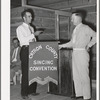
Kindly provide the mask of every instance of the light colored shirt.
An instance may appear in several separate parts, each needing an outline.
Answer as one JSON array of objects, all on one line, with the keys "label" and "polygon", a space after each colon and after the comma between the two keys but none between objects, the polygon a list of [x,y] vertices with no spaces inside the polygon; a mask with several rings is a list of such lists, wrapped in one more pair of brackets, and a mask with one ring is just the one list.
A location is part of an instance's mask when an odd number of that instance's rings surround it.
[{"label": "light colored shirt", "polygon": [[73,31],[72,37],[71,41],[65,44],[63,44],[63,47],[67,47],[78,48],[86,48],[86,46],[90,47],[94,45],[96,42],[96,32],[94,31],[87,25],[80,23],[78,26],[77,25]]},{"label": "light colored shirt", "polygon": [[[36,39],[35,37],[34,34],[31,33],[34,33],[34,29],[31,26],[28,25],[29,24],[24,23],[18,27],[16,30],[17,36],[20,42],[20,46],[22,47],[23,45],[29,45],[29,42],[32,42],[32,39],[34,39],[36,41]],[[32,31],[30,31],[29,27],[31,27]],[[33,32],[32,32],[33,31]]]},{"label": "light colored shirt", "polygon": [[12,57],[12,62],[16,62],[17,61],[17,57],[18,49],[20,47],[18,47],[14,49]]},{"label": "light colored shirt", "polygon": [[82,24],[83,23],[81,23],[77,25],[73,31],[72,42],[75,43],[76,39],[76,34],[75,34],[77,30]]}]

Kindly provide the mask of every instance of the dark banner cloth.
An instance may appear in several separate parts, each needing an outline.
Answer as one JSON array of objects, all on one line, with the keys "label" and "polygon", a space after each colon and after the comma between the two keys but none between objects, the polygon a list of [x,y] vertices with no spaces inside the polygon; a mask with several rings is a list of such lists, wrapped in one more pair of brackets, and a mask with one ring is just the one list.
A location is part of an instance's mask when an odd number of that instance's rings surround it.
[{"label": "dark banner cloth", "polygon": [[36,82],[42,85],[43,85],[51,81],[52,82],[56,84],[57,86],[58,82],[58,42],[33,42],[35,43],[30,43],[29,50],[29,85],[33,83],[34,82]]}]

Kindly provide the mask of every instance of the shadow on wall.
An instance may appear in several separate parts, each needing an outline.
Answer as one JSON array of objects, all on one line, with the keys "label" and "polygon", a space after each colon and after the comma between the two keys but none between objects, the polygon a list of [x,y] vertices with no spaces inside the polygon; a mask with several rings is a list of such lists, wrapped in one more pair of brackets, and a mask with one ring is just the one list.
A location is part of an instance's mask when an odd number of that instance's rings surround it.
[{"label": "shadow on wall", "polygon": [[96,27],[93,23],[89,22],[88,22],[84,20],[83,23],[87,25],[95,31],[96,31]]},{"label": "shadow on wall", "polygon": [[87,15],[87,11],[82,9],[74,11],[77,12],[78,12],[82,14],[83,18],[83,23],[87,25],[93,29],[95,32],[96,30],[96,25],[95,27],[94,23],[87,21],[86,22]]}]

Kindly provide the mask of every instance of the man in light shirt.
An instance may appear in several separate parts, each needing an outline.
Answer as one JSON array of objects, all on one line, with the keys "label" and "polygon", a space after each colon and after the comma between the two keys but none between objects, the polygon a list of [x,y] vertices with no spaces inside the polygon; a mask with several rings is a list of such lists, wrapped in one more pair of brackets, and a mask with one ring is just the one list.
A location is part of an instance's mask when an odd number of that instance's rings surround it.
[{"label": "man in light shirt", "polygon": [[74,30],[73,29],[72,39],[67,43],[60,45],[59,44],[59,48],[73,48],[72,59],[72,64],[73,74],[73,78],[74,82],[75,90],[76,97],[83,97],[84,100],[90,100],[91,98],[90,82],[89,73],[89,58],[88,49],[92,47],[96,42],[96,33],[88,26],[82,23],[82,19],[83,17],[81,13],[74,12],[71,17],[72,24],[76,26]]},{"label": "man in light shirt", "polygon": [[22,98],[25,99],[29,99],[28,95],[30,94],[35,95],[37,95],[36,90],[37,84],[36,82],[32,84],[29,86],[28,83],[28,64],[29,48],[29,43],[32,42],[36,42],[36,40],[35,35],[39,35],[39,34],[38,32],[34,32],[34,28],[31,26],[30,25],[32,21],[33,16],[32,15],[31,9],[27,9],[23,11],[21,15],[22,15],[23,23],[19,26],[18,27],[16,30],[18,39],[19,39],[21,48],[20,56],[21,60],[22,76],[21,92]]},{"label": "man in light shirt", "polygon": [[13,79],[16,71],[17,73],[18,71],[19,76],[21,73],[21,67],[20,54],[20,49],[21,49],[19,45],[19,42],[17,38],[13,38],[12,43],[13,41],[13,48],[11,50],[10,65],[10,83],[13,84],[14,84],[14,80]]}]

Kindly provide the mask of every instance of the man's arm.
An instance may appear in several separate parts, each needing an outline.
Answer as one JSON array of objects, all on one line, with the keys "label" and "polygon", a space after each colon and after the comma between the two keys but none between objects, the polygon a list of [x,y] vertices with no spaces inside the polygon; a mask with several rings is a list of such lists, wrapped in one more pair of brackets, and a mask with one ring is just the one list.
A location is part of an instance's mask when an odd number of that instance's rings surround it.
[{"label": "man's arm", "polygon": [[37,36],[40,35],[43,31],[37,31],[33,33],[35,34],[33,35]]},{"label": "man's arm", "polygon": [[72,40],[67,43],[60,45],[59,44],[59,49],[64,48],[72,48],[73,46]]},{"label": "man's arm", "polygon": [[88,45],[89,48],[93,46],[96,42],[96,32],[94,31],[90,28],[89,29],[89,34],[91,38],[91,39]]},{"label": "man's arm", "polygon": [[33,39],[35,38],[34,34],[28,35],[30,36],[24,36],[23,34],[23,30],[22,32],[23,28],[21,27],[19,27],[19,29],[18,27],[16,31],[18,39],[22,42],[28,42]]}]

